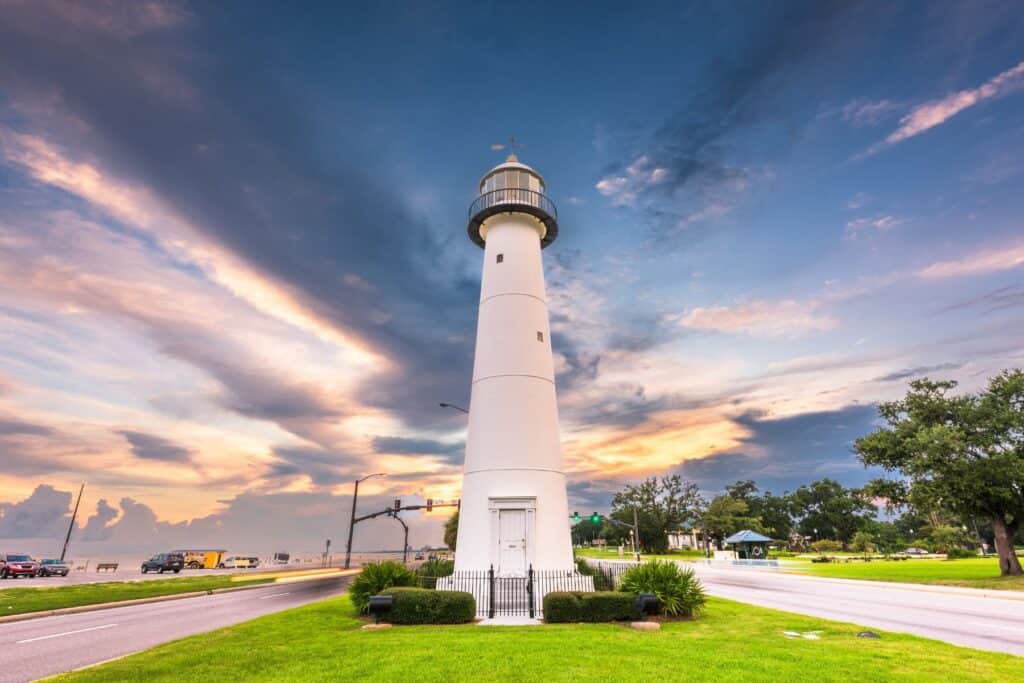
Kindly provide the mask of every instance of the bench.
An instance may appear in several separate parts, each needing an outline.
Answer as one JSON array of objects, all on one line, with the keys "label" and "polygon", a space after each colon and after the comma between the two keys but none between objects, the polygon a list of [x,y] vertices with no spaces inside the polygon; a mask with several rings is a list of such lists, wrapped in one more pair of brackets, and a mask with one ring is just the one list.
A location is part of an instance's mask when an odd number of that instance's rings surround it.
[{"label": "bench", "polygon": [[118,563],[98,563],[96,566],[96,572],[111,570],[110,571],[116,572],[118,567]]}]

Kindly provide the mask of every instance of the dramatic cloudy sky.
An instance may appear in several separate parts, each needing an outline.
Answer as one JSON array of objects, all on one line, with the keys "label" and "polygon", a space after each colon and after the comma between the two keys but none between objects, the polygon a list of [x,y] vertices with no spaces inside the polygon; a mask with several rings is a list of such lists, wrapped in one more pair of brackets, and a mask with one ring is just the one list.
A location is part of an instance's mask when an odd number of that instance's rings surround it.
[{"label": "dramatic cloudy sky", "polygon": [[[0,0],[0,539],[27,545],[60,536],[78,483],[87,482],[79,540],[107,550],[156,549],[167,544],[231,543],[255,550],[316,548],[324,537],[343,538],[352,478],[379,470],[390,475],[365,484],[366,510],[391,498],[453,498],[459,495],[464,419],[437,402],[468,403],[481,252],[465,236],[465,214],[480,175],[503,157],[490,147],[512,133],[525,144],[520,157],[544,173],[561,218],[560,240],[546,252],[565,455],[574,507],[602,509],[613,489],[644,476],[679,471],[711,492],[740,477],[777,492],[829,475],[853,486],[869,477],[850,453],[851,440],[873,428],[875,401],[897,397],[914,376],[953,378],[972,390],[1000,368],[1024,365],[1024,16],[1018,3],[652,3],[643,11],[617,3],[562,10],[547,3],[302,4]],[[358,546],[396,546],[398,525],[386,522],[362,530]],[[413,544],[438,540],[442,513],[415,519]]]}]

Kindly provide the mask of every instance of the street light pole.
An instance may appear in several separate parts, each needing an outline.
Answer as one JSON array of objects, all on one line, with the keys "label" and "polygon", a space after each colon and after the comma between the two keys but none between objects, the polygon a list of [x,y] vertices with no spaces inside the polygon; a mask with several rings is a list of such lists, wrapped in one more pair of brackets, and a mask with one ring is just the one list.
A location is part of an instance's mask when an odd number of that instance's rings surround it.
[{"label": "street light pole", "polygon": [[373,473],[355,481],[350,520],[345,558],[344,567],[346,569],[350,568],[350,560],[352,545],[359,485],[363,481],[378,476],[382,477],[387,475],[383,473]]},{"label": "street light pole", "polygon": [[634,504],[633,509],[633,514],[634,522],[633,527],[635,535],[634,547],[634,551],[635,559],[639,562],[640,558],[640,554],[637,548],[637,545],[639,541],[639,532],[637,510],[636,506]]}]

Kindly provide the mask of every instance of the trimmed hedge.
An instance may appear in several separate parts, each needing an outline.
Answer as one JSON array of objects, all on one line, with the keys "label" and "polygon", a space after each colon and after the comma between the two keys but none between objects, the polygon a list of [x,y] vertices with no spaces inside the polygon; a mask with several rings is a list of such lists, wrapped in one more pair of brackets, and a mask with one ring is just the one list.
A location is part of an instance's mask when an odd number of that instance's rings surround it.
[{"label": "trimmed hedge", "polygon": [[543,607],[545,621],[553,623],[595,623],[615,621],[628,621],[634,618],[633,604],[637,594],[611,591],[600,591],[598,592],[552,592],[544,596]]},{"label": "trimmed hedge", "polygon": [[385,590],[381,594],[394,596],[391,611],[382,616],[382,620],[395,624],[413,625],[418,624],[455,624],[472,622],[475,617],[477,605],[471,593],[456,591],[438,591],[429,589],[404,587]]}]

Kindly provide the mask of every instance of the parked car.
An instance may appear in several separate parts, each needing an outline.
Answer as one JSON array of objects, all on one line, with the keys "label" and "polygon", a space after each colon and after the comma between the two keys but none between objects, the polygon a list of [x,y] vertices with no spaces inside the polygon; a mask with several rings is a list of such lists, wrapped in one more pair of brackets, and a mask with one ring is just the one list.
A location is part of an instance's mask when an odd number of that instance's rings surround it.
[{"label": "parked car", "polygon": [[907,547],[903,552],[908,555],[927,555],[930,553],[927,550],[915,547]]},{"label": "parked car", "polygon": [[150,571],[156,571],[161,574],[167,571],[172,571],[177,574],[184,568],[184,556],[179,553],[163,553],[155,555],[142,563],[141,570],[144,574]]},{"label": "parked car", "polygon": [[0,579],[15,578],[22,576],[26,576],[30,578],[37,576],[39,569],[39,564],[28,555],[10,554],[0,554]]},{"label": "parked car", "polygon": [[67,576],[70,570],[70,566],[58,559],[42,559],[39,564],[38,576]]},{"label": "parked car", "polygon": [[246,557],[231,556],[223,561],[220,566],[222,568],[246,568],[250,567],[250,559]]}]

